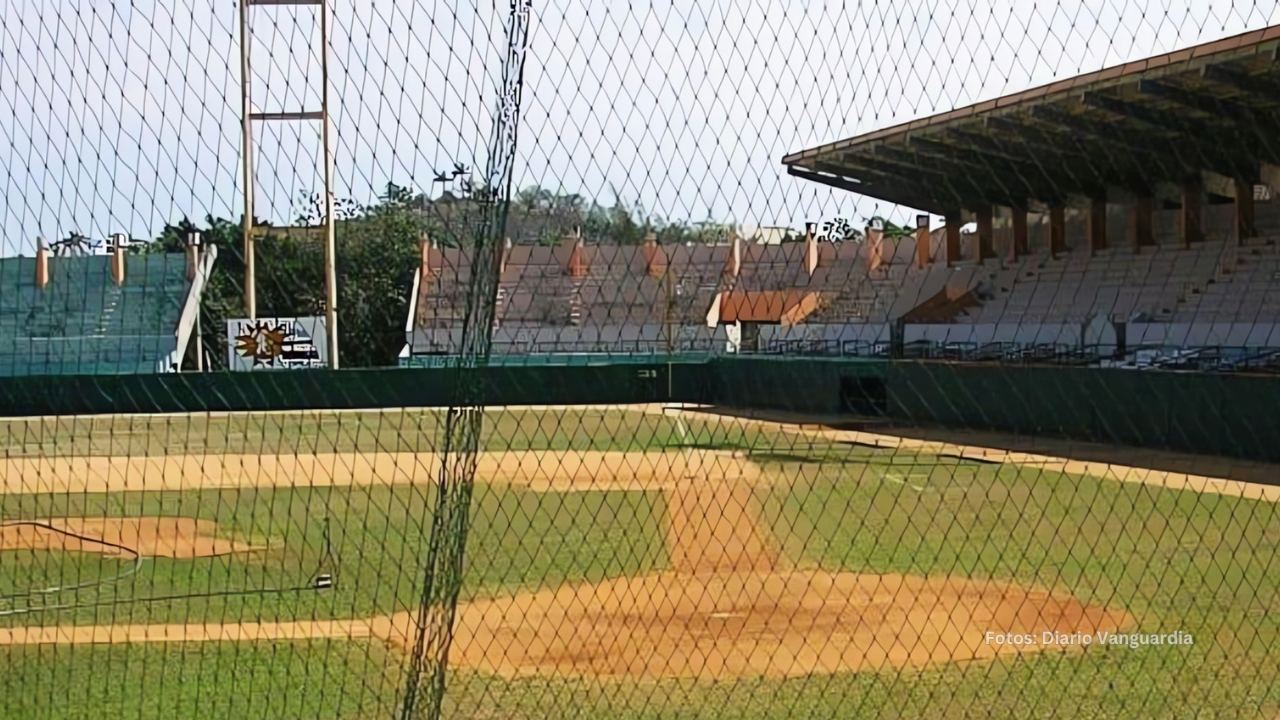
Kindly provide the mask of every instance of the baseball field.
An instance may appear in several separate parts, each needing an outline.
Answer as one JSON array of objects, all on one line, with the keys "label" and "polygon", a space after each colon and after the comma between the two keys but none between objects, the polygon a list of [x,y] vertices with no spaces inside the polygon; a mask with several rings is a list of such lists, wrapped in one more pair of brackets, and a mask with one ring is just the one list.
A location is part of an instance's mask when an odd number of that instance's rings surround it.
[{"label": "baseball field", "polygon": [[[857,432],[720,417],[692,408],[639,407],[490,409],[485,418],[446,702],[448,717],[833,717],[1060,717],[1247,718],[1280,714],[1280,488]],[[397,706],[407,650],[414,643],[421,570],[437,489],[442,410],[389,410],[363,413],[287,413],[27,419],[0,424],[0,717],[106,718],[389,717]]]}]

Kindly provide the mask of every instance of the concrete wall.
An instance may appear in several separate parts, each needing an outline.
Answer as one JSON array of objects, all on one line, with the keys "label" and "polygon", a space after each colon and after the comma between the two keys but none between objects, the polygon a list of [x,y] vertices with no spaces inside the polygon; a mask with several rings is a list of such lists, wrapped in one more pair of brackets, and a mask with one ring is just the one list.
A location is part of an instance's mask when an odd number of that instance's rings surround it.
[{"label": "concrete wall", "polygon": [[1253,323],[1229,322],[1201,322],[1197,323],[1130,323],[1125,327],[1126,345],[1130,349],[1139,346],[1186,347],[1207,347],[1218,346],[1229,347],[1274,348],[1280,347],[1280,324],[1267,322]]},{"label": "concrete wall", "polygon": [[789,327],[761,325],[760,332],[761,348],[767,348],[770,342],[802,341],[823,341],[835,343],[852,342],[872,343],[883,342],[887,343],[890,339],[890,325],[886,323],[831,323],[812,324],[808,323]]},{"label": "concrete wall", "polygon": [[[501,326],[493,330],[493,354],[666,352],[671,346],[665,325],[649,325],[583,326]],[[703,325],[677,325],[672,328],[675,332],[674,351],[725,352],[728,338],[725,328],[708,328]],[[433,330],[418,328],[411,334],[410,354],[453,354],[460,345],[462,331],[458,328]]]}]

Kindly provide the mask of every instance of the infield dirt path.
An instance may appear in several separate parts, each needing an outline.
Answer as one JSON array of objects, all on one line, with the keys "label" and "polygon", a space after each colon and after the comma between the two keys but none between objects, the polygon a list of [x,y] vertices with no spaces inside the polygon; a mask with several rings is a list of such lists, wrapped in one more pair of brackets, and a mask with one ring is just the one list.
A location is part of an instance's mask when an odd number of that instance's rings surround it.
[{"label": "infield dirt path", "polygon": [[66,552],[90,552],[115,557],[137,555],[143,557],[190,558],[213,557],[262,549],[241,541],[219,536],[216,522],[185,517],[100,517],[96,518],[58,518],[29,522],[0,522],[0,550],[54,550]]}]

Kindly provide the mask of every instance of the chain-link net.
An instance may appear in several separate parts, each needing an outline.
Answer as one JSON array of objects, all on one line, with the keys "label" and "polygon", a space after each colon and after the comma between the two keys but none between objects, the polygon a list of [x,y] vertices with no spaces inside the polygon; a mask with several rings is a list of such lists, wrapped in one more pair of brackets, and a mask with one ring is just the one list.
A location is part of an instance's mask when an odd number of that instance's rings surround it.
[{"label": "chain-link net", "polygon": [[242,0],[243,4],[6,0],[0,7],[0,446],[0,718],[911,717],[1280,718],[1280,486],[1280,380],[1280,5],[1266,2],[965,4],[524,0],[484,3]]}]

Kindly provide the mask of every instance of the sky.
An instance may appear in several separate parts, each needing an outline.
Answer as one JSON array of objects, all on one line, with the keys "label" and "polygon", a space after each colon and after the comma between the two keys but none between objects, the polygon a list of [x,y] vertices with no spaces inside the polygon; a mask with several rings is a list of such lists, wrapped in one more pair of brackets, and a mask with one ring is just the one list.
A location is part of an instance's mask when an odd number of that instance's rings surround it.
[{"label": "sky", "polygon": [[[514,182],[639,206],[658,219],[801,227],[806,220],[906,213],[905,209],[788,177],[779,160],[789,152],[1112,65],[1280,23],[1280,1],[978,0],[825,2],[794,0],[534,0]],[[38,236],[54,240],[75,231],[97,239],[118,231],[146,239],[170,221],[210,214],[238,219],[242,210],[239,6],[229,0],[0,0],[0,254],[32,253]],[[502,55],[508,1],[330,0],[329,85],[337,197],[369,203],[388,181],[438,195],[434,174],[459,162],[478,169],[486,163]],[[259,111],[316,109],[322,88],[318,15],[314,7],[251,8],[251,104]],[[255,123],[255,214],[276,223],[287,222],[306,210],[305,196],[322,188],[319,123]]]}]

